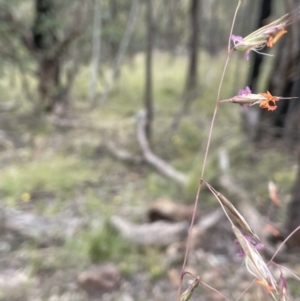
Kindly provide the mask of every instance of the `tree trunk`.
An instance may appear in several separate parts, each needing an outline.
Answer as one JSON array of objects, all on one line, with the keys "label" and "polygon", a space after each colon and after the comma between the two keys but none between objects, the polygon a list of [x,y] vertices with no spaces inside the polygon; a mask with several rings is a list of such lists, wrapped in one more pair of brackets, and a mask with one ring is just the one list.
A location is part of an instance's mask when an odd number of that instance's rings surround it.
[{"label": "tree trunk", "polygon": [[[118,4],[116,0],[109,0],[109,6],[111,18],[112,25],[113,24],[118,21]],[[112,58],[116,57],[116,56],[118,52],[118,43],[114,37],[109,41],[111,53]]]},{"label": "tree trunk", "polygon": [[95,99],[96,87],[98,72],[100,58],[101,36],[100,38],[101,32],[101,0],[95,0],[94,7],[94,14],[93,35],[93,39],[92,44],[93,42],[92,52],[91,67],[90,78],[90,82],[88,94],[88,100],[89,104],[93,104]]},{"label": "tree trunk", "polygon": [[[289,97],[296,97],[299,99],[283,100],[279,100],[277,109],[273,112],[269,112],[265,110],[259,110],[258,121],[255,130],[254,141],[261,146],[264,145],[269,147],[275,142],[280,141],[290,154],[293,150],[298,149],[298,167],[300,164],[300,126],[299,122],[300,110],[299,100],[300,94],[300,47],[299,38],[300,36],[299,23],[288,27],[288,34],[280,41],[274,63],[273,69],[270,76],[267,90],[276,96]],[[300,223],[300,168],[292,192],[292,200],[288,208],[286,224],[286,229],[290,234]],[[257,79],[260,73],[259,67],[254,65],[250,85],[256,86]],[[289,244],[300,247],[300,230],[290,240]],[[291,8],[288,0],[286,9],[290,12]],[[299,1],[294,1],[295,5]]]},{"label": "tree trunk", "polygon": [[[63,60],[65,51],[73,40],[82,32],[82,18],[85,11],[86,4],[76,5],[76,10],[70,11],[70,15],[73,16],[73,22],[65,31],[61,40],[61,32],[58,32],[58,25],[60,21],[58,17],[58,11],[56,6],[57,0],[34,0],[34,20],[31,28],[27,28],[15,15],[8,7],[0,17],[0,21],[8,26],[14,35],[24,47],[24,48],[32,57],[36,63],[37,67],[36,73],[38,81],[38,90],[41,107],[47,111],[51,111],[55,108],[62,108],[66,105],[67,96],[75,75],[65,74],[66,83],[63,87],[60,80],[61,76]],[[13,50],[18,49],[13,46]],[[13,58],[18,59],[18,56]]]},{"label": "tree trunk", "polygon": [[190,50],[188,70],[186,82],[185,91],[188,92],[194,89],[197,85],[197,77],[198,55],[199,33],[199,14],[200,0],[191,0],[190,3],[190,21],[191,27],[190,46]]},{"label": "tree trunk", "polygon": [[55,6],[56,0],[35,0],[35,20],[31,30],[32,32],[32,42],[30,45],[29,41],[23,41],[23,43],[31,53],[37,60],[38,64],[39,95],[42,105],[46,111],[53,111],[53,109],[64,109],[67,104],[67,98],[70,87],[70,83],[62,87],[60,78],[64,53],[74,39],[79,36],[82,30],[82,13],[84,10],[85,4],[80,6],[78,4],[76,11],[72,12],[74,14],[73,23],[66,31],[63,39],[58,39],[58,35],[56,29],[58,20],[56,18],[57,11]]},{"label": "tree trunk", "polygon": [[168,38],[167,42],[168,46],[168,50],[170,53],[172,58],[174,56],[176,48],[176,41],[175,22],[175,16],[176,18],[174,6],[176,5],[173,0],[168,6],[168,17],[167,28]]},{"label": "tree trunk", "polygon": [[144,102],[146,114],[146,135],[149,140],[151,136],[151,128],[153,116],[153,103],[152,80],[152,63],[153,41],[153,21],[152,0],[146,0],[147,8],[146,7],[147,13],[146,19],[147,27],[147,45],[146,50],[145,73],[145,93]]},{"label": "tree trunk", "polygon": [[[260,68],[263,61],[264,56],[255,52],[253,52],[254,59],[253,60],[252,67],[250,72],[248,81],[248,85],[252,91],[257,92],[257,83],[260,72]],[[266,19],[270,16],[272,8],[272,0],[263,0],[261,4],[261,8],[260,15],[258,21],[257,28],[259,28],[267,24]]]},{"label": "tree trunk", "polygon": [[[256,124],[258,117],[260,113],[259,108],[255,107],[248,108],[242,111],[242,126],[243,130],[248,136],[252,141],[257,135]],[[258,83],[264,56],[255,52],[252,52],[253,59],[247,82],[248,82],[248,85],[253,93],[258,93],[257,88],[257,83]],[[257,24],[257,29],[267,24],[267,19],[270,15],[272,10],[272,6],[273,0],[262,0],[260,8],[260,13]],[[264,51],[267,51],[265,47]]]},{"label": "tree trunk", "polygon": [[197,83],[198,59],[199,30],[200,26],[199,25],[200,22],[199,17],[199,8],[202,0],[190,0],[190,16],[191,32],[189,48],[190,52],[189,55],[189,59],[187,75],[182,97],[183,101],[182,107],[177,114],[173,118],[172,126],[173,130],[176,130],[180,123],[182,118],[188,111],[192,102],[199,94],[199,87],[197,87]]},{"label": "tree trunk", "polygon": [[39,92],[40,98],[43,103],[44,108],[48,111],[53,110],[55,95],[60,85],[60,61],[58,56],[54,56],[53,49],[55,45],[57,45],[58,41],[55,30],[55,9],[53,0],[35,0],[35,21],[32,28],[33,39],[35,50],[37,51],[38,55]]},{"label": "tree trunk", "polygon": [[[263,110],[259,110],[259,121],[256,129],[255,142],[259,143],[264,142],[271,143],[279,139],[283,140],[288,149],[295,147],[300,142],[299,121],[300,108],[298,100],[291,99],[293,100],[283,100],[278,102],[278,107],[275,112],[270,112]],[[267,90],[271,92],[271,94],[286,97],[300,97],[299,85],[300,81],[299,77],[300,73],[300,46],[295,43],[297,41],[293,36],[293,31],[294,27],[290,27],[289,34],[283,42],[279,46],[274,65],[269,81],[268,88]]]},{"label": "tree trunk", "polygon": [[134,32],[139,10],[139,0],[132,0],[131,8],[129,13],[127,25],[120,44],[117,54],[114,60],[113,66],[111,72],[111,74],[103,91],[100,101],[102,104],[106,102],[115,82],[117,79],[120,72],[120,70],[121,64],[127,51],[131,39]]}]

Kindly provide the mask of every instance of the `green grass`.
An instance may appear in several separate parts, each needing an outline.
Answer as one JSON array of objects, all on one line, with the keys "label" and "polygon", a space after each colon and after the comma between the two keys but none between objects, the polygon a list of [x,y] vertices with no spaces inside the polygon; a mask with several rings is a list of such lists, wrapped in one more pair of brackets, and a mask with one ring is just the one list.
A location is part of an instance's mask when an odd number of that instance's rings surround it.
[{"label": "green grass", "polygon": [[66,155],[56,155],[35,160],[12,164],[8,166],[0,171],[0,191],[7,204],[13,205],[22,202],[26,202],[49,195],[62,201],[70,199],[79,187],[85,181],[93,179],[93,172],[90,167],[75,156],[70,156]]},{"label": "green grass", "polygon": [[92,262],[104,262],[112,260],[113,261],[119,261],[123,256],[123,254],[132,253],[132,249],[130,243],[120,237],[118,233],[108,224],[104,223],[102,227],[94,230],[90,233],[88,241],[88,253],[90,258]]}]

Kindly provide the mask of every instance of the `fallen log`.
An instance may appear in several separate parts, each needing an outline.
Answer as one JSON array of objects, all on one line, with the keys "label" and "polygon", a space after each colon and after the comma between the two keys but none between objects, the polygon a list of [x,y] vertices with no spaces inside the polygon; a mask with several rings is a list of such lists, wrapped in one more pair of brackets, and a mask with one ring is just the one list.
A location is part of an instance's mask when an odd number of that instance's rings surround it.
[{"label": "fallen log", "polygon": [[118,216],[112,216],[109,221],[112,227],[125,239],[137,245],[142,246],[150,246],[165,247],[175,242],[175,241],[179,241],[186,237],[188,231],[189,223],[185,221],[176,223],[171,223],[163,221],[158,221],[153,223],[147,224],[134,224],[130,222],[125,219]]}]

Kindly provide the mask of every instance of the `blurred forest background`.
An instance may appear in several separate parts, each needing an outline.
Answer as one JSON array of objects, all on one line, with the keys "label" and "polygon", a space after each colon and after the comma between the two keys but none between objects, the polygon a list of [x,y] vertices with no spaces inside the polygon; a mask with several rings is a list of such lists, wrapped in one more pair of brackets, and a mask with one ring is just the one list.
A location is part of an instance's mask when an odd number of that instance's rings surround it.
[{"label": "blurred forest background", "polygon": [[[175,300],[191,214],[199,180],[204,152],[222,70],[227,54],[228,35],[237,1],[212,0],[0,0],[0,228],[0,301],[37,300]],[[300,108],[298,99],[280,101],[275,112],[263,111],[256,107],[247,108],[231,104],[220,105],[214,130],[205,179],[229,198],[245,216],[267,246],[264,255],[269,259],[276,247],[300,222],[299,125]],[[193,245],[187,269],[234,300],[252,281],[240,259],[235,256],[236,248],[230,227],[213,196],[203,188],[192,241]],[[300,32],[298,23],[288,27],[288,32],[271,51],[272,57],[252,53],[248,62],[241,53],[233,53],[221,93],[221,99],[230,98],[247,85],[256,93],[269,91],[278,96],[300,96]],[[251,0],[242,2],[233,33],[243,36],[293,9],[300,1]],[[278,258],[282,264],[292,267],[295,273],[300,272],[299,257],[295,251],[300,244],[300,235],[295,234]],[[194,300],[221,300],[219,295],[200,286],[195,292]],[[287,275],[291,295],[299,298],[299,284]],[[245,298],[265,299],[264,292],[254,287]]]}]

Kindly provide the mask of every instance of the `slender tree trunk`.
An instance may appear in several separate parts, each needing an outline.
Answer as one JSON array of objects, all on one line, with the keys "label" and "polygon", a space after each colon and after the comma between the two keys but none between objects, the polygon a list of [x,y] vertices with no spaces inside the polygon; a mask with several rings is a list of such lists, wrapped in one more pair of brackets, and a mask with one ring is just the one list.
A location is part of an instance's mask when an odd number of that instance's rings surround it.
[{"label": "slender tree trunk", "polygon": [[[118,16],[118,4],[116,0],[110,0],[108,1],[110,10],[111,20],[112,23],[117,22]],[[112,57],[114,57],[117,55],[118,51],[118,43],[114,37],[109,41]]]},{"label": "slender tree trunk", "polygon": [[170,56],[171,58],[174,56],[176,48],[176,41],[175,22],[176,15],[175,12],[176,12],[175,7],[176,3],[174,1],[170,1],[169,5],[168,6],[168,18],[167,25],[168,41],[167,39],[168,51],[170,52]]},{"label": "slender tree trunk", "polygon": [[152,64],[153,42],[153,21],[152,0],[146,0],[147,8],[146,16],[147,36],[146,56],[145,65],[145,89],[144,104],[146,112],[146,134],[148,139],[152,138],[151,137],[151,132],[153,116],[153,102],[152,79]]},{"label": "slender tree trunk", "polygon": [[208,52],[211,57],[215,56],[222,48],[223,46],[221,41],[219,23],[220,6],[221,2],[217,0],[206,0],[205,5],[201,10],[201,14],[203,14],[203,19],[205,15],[205,20],[210,20],[206,23],[201,17],[200,22],[201,33],[205,36],[210,37],[215,37],[213,38],[208,38],[203,46]]},{"label": "slender tree trunk", "polygon": [[[260,112],[258,107],[252,107],[242,111],[242,127],[244,131],[252,141],[257,136],[256,123],[259,117]],[[254,93],[257,92],[257,85],[261,71],[261,67],[263,62],[264,56],[255,52],[252,52],[253,59],[247,82],[249,87]],[[260,12],[257,24],[257,29],[267,24],[267,18],[271,15],[272,7],[273,0],[262,0],[260,7]],[[267,51],[266,47],[263,51]]]},{"label": "slender tree trunk", "polygon": [[95,0],[94,11],[94,15],[93,36],[93,41],[92,58],[91,62],[90,83],[88,95],[88,101],[91,105],[92,104],[94,103],[96,87],[98,71],[100,58],[101,34],[101,0]]},{"label": "slender tree trunk", "polygon": [[187,76],[186,83],[185,91],[189,91],[193,89],[197,86],[198,52],[199,36],[199,14],[200,0],[190,0],[190,21],[191,27],[190,46],[190,50],[188,70]]},{"label": "slender tree trunk", "polygon": [[[257,83],[260,72],[260,68],[262,64],[264,56],[255,52],[253,52],[253,56],[254,56],[253,62],[251,66],[252,67],[250,72],[248,81],[248,85],[252,91],[256,92],[257,87]],[[266,25],[266,20],[271,14],[273,0],[263,0],[261,3],[261,8],[260,15],[258,21],[257,28],[259,28],[265,25]]]},{"label": "slender tree trunk", "polygon": [[117,54],[115,58],[111,74],[103,91],[100,102],[104,104],[107,100],[107,99],[118,76],[121,64],[124,58],[133,33],[135,28],[135,25],[137,20],[139,8],[139,0],[132,0],[132,2],[130,12],[128,19],[127,25],[120,44]]},{"label": "slender tree trunk", "polygon": [[[281,139],[285,141],[286,145],[289,150],[299,143],[300,134],[298,130],[299,118],[295,116],[300,114],[299,108],[300,110],[299,102],[295,100],[287,100],[278,102],[278,108],[273,113],[263,110],[259,110],[259,121],[256,130],[255,141],[259,143],[265,142],[270,143],[276,140]],[[300,97],[298,86],[299,84],[300,60],[300,44],[296,46],[295,42],[299,43],[299,39],[293,39],[293,27],[290,27],[289,34],[279,46],[278,51],[272,72],[269,80],[268,89],[272,94],[287,97]]]},{"label": "slender tree trunk", "polygon": [[180,123],[182,118],[188,111],[192,102],[199,94],[199,87],[197,87],[198,74],[198,56],[199,32],[200,24],[199,15],[199,8],[202,0],[190,0],[190,19],[191,31],[189,47],[189,58],[188,69],[182,99],[183,99],[183,103],[182,107],[174,117],[172,123],[171,127],[176,130]]}]

